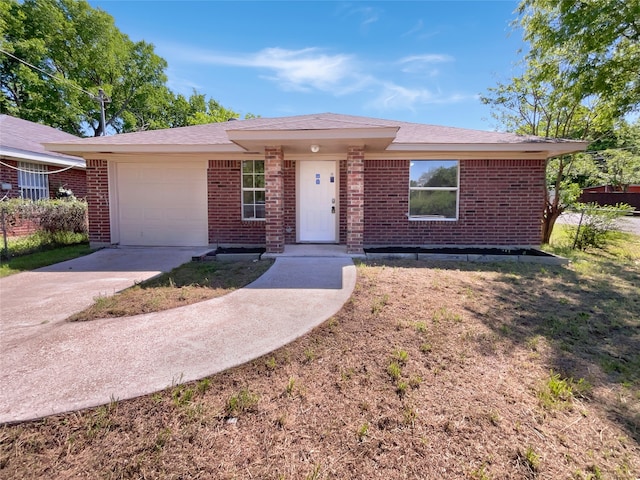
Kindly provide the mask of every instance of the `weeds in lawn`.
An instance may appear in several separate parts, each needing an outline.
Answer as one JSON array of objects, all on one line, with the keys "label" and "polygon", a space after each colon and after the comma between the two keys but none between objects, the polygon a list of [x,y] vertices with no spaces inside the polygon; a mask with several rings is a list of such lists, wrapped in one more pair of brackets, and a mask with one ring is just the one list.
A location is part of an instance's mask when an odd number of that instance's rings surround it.
[{"label": "weeds in lawn", "polygon": [[396,392],[401,398],[405,396],[407,392],[409,386],[406,382],[402,381],[398,381],[396,385]]},{"label": "weeds in lawn", "polygon": [[407,426],[413,427],[418,417],[417,411],[416,411],[414,407],[410,406],[405,406],[403,410],[403,423]]},{"label": "weeds in lawn", "polygon": [[178,386],[173,388],[172,393],[172,400],[176,406],[184,406],[188,404],[192,401],[195,392],[192,388],[188,388],[183,385]]},{"label": "weeds in lawn", "polygon": [[358,430],[357,433],[357,437],[358,441],[363,442],[366,438],[368,436],[369,430],[369,425],[366,421]]},{"label": "weeds in lawn", "polygon": [[377,299],[376,300],[373,304],[371,308],[371,313],[374,315],[378,315],[382,312],[383,308],[387,305],[389,300],[389,296],[385,293],[381,298]]},{"label": "weeds in lawn", "polygon": [[227,400],[226,411],[229,416],[237,415],[255,410],[259,400],[259,395],[251,392],[245,387],[237,393],[233,395]]},{"label": "weeds in lawn", "polygon": [[583,379],[579,379],[577,382],[572,379],[564,379],[558,374],[551,371],[549,377],[538,387],[537,395],[540,405],[547,410],[559,410],[572,407],[574,397],[577,395],[584,397],[588,394],[591,388],[590,384]]},{"label": "weeds in lawn", "polygon": [[432,351],[433,347],[431,343],[425,342],[420,345],[420,351],[424,353],[427,353]]},{"label": "weeds in lawn", "polygon": [[276,366],[276,361],[274,356],[271,357],[265,361],[265,365],[267,369],[271,371],[275,370]]},{"label": "weeds in lawn", "polygon": [[387,372],[392,379],[396,381],[401,378],[401,374],[402,372],[401,367],[397,361],[392,361],[389,365],[387,369]]},{"label": "weeds in lawn", "polygon": [[490,480],[491,478],[487,472],[486,470],[486,466],[484,464],[470,472],[470,475],[473,480]]},{"label": "weeds in lawn", "polygon": [[210,389],[211,385],[211,381],[207,378],[200,380],[197,384],[197,389],[198,393],[203,394],[208,390]]},{"label": "weeds in lawn", "polygon": [[316,464],[313,469],[305,478],[305,480],[319,480],[321,477],[322,470],[321,469],[321,464]]},{"label": "weeds in lawn", "polygon": [[441,322],[452,322],[459,323],[462,321],[462,317],[460,314],[452,312],[447,307],[443,306],[435,311],[432,316],[432,320],[435,325]]},{"label": "weeds in lawn", "polygon": [[316,355],[313,349],[309,348],[308,348],[304,350],[305,359],[305,363],[309,363],[313,361],[316,357]]},{"label": "weeds in lawn", "polygon": [[523,451],[519,450],[516,459],[517,463],[523,466],[529,475],[535,478],[538,474],[541,463],[541,459],[540,457],[531,446],[527,446],[527,448]]},{"label": "weeds in lawn", "polygon": [[396,362],[402,366],[404,366],[406,363],[408,359],[408,353],[406,350],[402,349],[396,349],[393,353],[392,357]]},{"label": "weeds in lawn", "polygon": [[289,397],[293,397],[294,395],[295,384],[296,382],[295,378],[291,377],[290,376],[288,383],[286,387],[285,392]]}]

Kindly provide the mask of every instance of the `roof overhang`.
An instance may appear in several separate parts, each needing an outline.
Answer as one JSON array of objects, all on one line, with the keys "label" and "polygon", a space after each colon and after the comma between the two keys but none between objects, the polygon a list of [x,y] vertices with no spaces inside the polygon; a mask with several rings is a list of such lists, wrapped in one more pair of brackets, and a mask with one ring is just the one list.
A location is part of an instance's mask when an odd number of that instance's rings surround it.
[{"label": "roof overhang", "polygon": [[241,153],[246,150],[234,144],[215,144],[211,145],[203,144],[126,144],[72,143],[44,143],[45,150],[63,153],[71,155],[88,156],[93,156],[93,154],[133,153],[137,154],[144,153],[156,154],[177,153]]},{"label": "roof overhang", "polygon": [[85,169],[86,165],[84,159],[80,158],[81,157],[75,158],[62,157],[58,155],[34,152],[4,146],[0,146],[0,157],[7,157],[21,161],[25,161],[44,164]]},{"label": "roof overhang", "polygon": [[390,145],[386,150],[396,152],[506,152],[536,154],[544,155],[548,158],[583,151],[587,148],[589,142],[574,141],[564,142],[553,142],[508,143],[468,143],[452,144],[446,143],[415,144],[399,143]]},{"label": "roof overhang", "polygon": [[396,137],[398,127],[377,127],[371,128],[288,130],[227,130],[228,139],[246,151],[262,151],[265,146],[279,146],[289,153],[308,153],[312,145],[317,145],[321,153],[329,153],[344,152],[350,146],[365,146],[367,150],[385,150]]}]

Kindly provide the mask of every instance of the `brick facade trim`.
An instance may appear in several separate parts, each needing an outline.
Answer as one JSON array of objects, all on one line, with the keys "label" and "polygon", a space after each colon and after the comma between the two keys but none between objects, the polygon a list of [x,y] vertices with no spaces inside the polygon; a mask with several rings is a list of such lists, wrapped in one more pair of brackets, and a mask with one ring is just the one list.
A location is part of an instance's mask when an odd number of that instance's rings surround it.
[{"label": "brick facade trim", "polygon": [[265,190],[266,230],[265,234],[266,246],[267,253],[282,253],[284,250],[284,224],[285,220],[284,189],[284,155],[281,147],[267,147],[265,150]]},{"label": "brick facade trim", "polygon": [[363,147],[353,147],[348,147],[346,168],[346,244],[348,253],[362,253],[363,249],[364,235],[364,228],[365,182],[364,151]]},{"label": "brick facade trim", "polygon": [[87,186],[87,197],[89,224],[89,239],[91,244],[100,245],[107,245],[111,243],[110,207],[109,200],[109,184],[108,161],[101,159],[87,159],[86,164]]}]

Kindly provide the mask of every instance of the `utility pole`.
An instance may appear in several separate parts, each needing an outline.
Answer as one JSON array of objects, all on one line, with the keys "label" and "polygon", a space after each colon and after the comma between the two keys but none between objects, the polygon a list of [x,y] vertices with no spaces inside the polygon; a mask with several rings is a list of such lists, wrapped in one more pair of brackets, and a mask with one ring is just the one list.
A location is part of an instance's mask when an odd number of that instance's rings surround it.
[{"label": "utility pole", "polygon": [[98,91],[99,92],[97,97],[94,96],[94,99],[100,102],[100,108],[101,112],[100,121],[100,126],[101,136],[106,136],[106,131],[105,108],[105,103],[110,103],[111,101],[109,97],[105,94],[102,88],[99,88]]}]

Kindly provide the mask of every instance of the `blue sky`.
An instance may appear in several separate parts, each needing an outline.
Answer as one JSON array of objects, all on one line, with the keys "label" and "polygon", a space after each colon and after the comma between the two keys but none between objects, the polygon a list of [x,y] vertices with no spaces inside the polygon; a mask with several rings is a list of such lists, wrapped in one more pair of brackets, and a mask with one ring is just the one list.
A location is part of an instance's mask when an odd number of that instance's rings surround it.
[{"label": "blue sky", "polygon": [[506,81],[517,73],[518,50],[524,47],[520,33],[511,27],[517,5],[515,1],[249,1],[181,1],[89,0],[91,5],[105,11],[114,17],[117,27],[134,41],[143,40],[154,44],[156,53],[168,60],[168,86],[174,91],[188,96],[194,88],[244,116],[248,113],[269,117],[329,112],[487,130],[497,127],[488,107],[482,105],[477,97],[499,81]]}]

